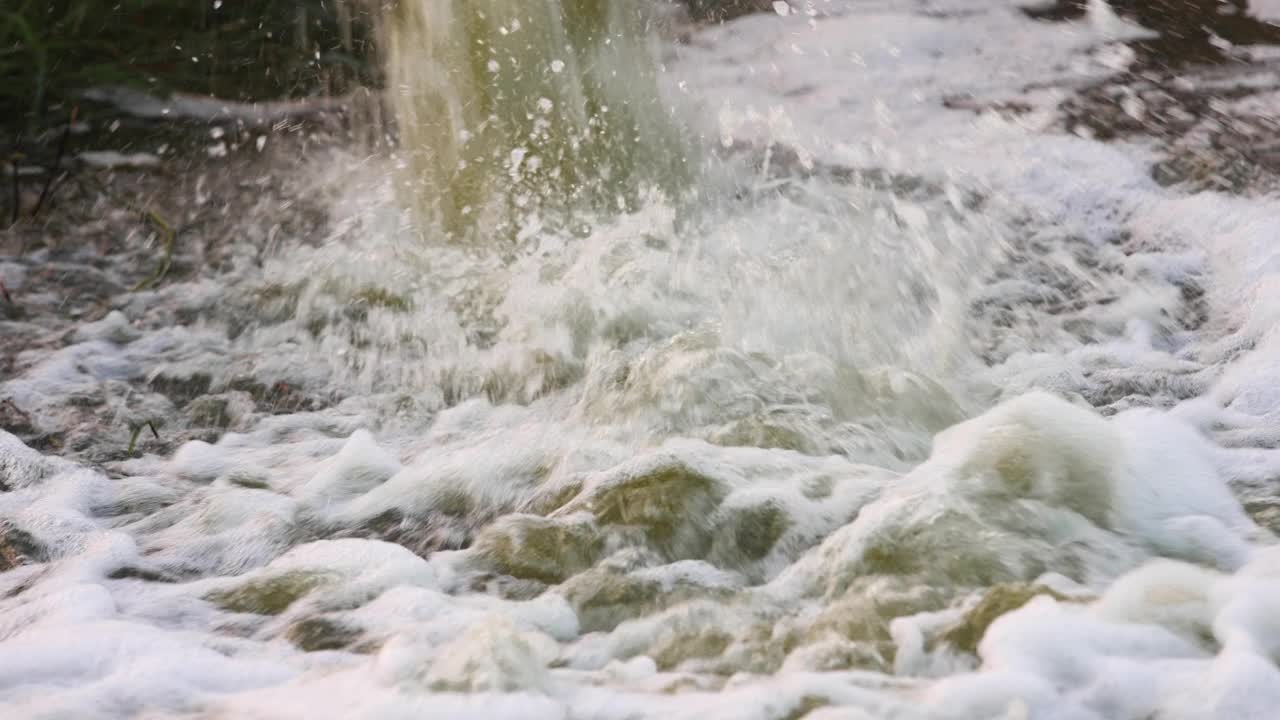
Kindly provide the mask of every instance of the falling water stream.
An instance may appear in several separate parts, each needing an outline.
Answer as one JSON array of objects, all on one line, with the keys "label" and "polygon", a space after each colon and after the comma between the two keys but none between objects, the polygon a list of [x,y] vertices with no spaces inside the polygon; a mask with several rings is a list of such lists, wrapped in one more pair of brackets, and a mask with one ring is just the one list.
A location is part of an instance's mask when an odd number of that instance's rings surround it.
[{"label": "falling water stream", "polygon": [[697,161],[693,147],[671,109],[659,96],[652,38],[653,8],[646,3],[588,0],[532,2],[399,2],[387,22],[386,42],[390,95],[398,122],[409,196],[450,235],[476,233],[489,240],[511,230],[532,232],[544,222],[569,220],[573,211],[592,208],[619,211],[636,210],[643,190],[654,187],[674,197],[687,190]]}]

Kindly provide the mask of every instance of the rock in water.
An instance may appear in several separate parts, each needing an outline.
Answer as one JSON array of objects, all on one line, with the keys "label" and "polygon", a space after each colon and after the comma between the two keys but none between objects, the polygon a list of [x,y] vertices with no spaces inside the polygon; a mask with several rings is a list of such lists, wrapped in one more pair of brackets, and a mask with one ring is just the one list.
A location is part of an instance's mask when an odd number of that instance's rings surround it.
[{"label": "rock in water", "polygon": [[34,536],[18,527],[8,520],[0,520],[0,573],[20,566],[35,563],[48,561],[48,550]]},{"label": "rock in water", "polygon": [[768,0],[686,0],[690,16],[695,20],[716,22],[770,9],[773,3]]},{"label": "rock in water", "polygon": [[[1264,41],[1266,36],[1274,38],[1275,33],[1267,31],[1267,25],[1248,16],[1249,0],[1106,0],[1116,13],[1160,34],[1166,42],[1208,46],[1211,34],[1221,35],[1231,42],[1244,43]],[[1032,18],[1052,21],[1075,20],[1084,17],[1088,11],[1088,0],[1057,0],[1050,4],[1024,7],[1023,12]]]},{"label": "rock in water", "polygon": [[537,692],[545,689],[549,681],[549,675],[544,662],[529,637],[517,630],[504,616],[494,616],[490,620],[472,625],[456,640],[441,650],[437,660],[427,675],[427,684],[433,690],[441,692]]}]

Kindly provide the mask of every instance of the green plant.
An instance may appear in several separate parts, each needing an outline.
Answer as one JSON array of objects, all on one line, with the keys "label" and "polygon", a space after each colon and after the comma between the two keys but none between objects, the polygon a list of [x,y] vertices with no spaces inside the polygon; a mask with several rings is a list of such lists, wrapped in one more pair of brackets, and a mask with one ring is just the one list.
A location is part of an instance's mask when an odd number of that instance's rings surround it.
[{"label": "green plant", "polygon": [[0,116],[17,122],[10,130],[30,133],[44,126],[48,111],[87,87],[120,84],[139,86],[159,93],[179,91],[250,100],[332,92],[355,83],[376,82],[376,66],[372,63],[371,18],[360,0],[13,0],[13,4],[0,10]]}]

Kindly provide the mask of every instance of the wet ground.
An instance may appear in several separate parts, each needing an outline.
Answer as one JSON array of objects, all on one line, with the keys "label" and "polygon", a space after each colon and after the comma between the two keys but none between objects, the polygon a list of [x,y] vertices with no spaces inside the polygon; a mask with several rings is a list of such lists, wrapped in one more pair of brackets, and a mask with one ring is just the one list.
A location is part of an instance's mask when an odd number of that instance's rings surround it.
[{"label": "wet ground", "polygon": [[[42,357],[71,343],[85,327],[104,322],[113,311],[124,309],[145,328],[194,328],[212,322],[225,323],[231,336],[246,323],[258,322],[263,299],[253,293],[252,271],[283,242],[318,242],[327,234],[330,191],[299,178],[300,169],[317,156],[353,142],[349,110],[301,111],[268,120],[141,117],[116,105],[85,100],[72,127],[56,126],[25,143],[20,177],[9,185],[19,201],[18,219],[0,230],[0,279],[4,284],[0,375],[16,379]],[[119,378],[65,398],[54,399],[37,414],[20,409],[10,398],[0,399],[0,427],[40,450],[99,463],[145,452],[168,453],[191,438],[214,439],[246,413],[288,412],[328,404],[328,399],[308,396],[285,380],[267,385],[252,377],[232,378],[214,388],[210,372],[173,375],[159,356],[144,374]],[[189,292],[211,278],[235,283],[226,294],[212,295]]]}]

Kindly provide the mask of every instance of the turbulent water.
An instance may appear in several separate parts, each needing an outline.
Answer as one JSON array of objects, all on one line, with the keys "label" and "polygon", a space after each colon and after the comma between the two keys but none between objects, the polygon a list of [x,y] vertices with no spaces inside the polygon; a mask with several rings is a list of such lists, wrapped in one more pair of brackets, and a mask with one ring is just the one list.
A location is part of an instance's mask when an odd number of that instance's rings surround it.
[{"label": "turbulent water", "polygon": [[[1280,392],[1275,200],[1164,190],[1148,177],[1149,146],[1101,143],[1057,129],[1059,101],[1076,86],[1113,75],[1127,58],[1111,27],[1032,24],[1008,3],[950,0],[930,4],[813,2],[695,32],[685,45],[658,45],[652,93],[636,85],[623,127],[655,132],[585,150],[567,139],[620,100],[577,100],[564,130],[539,123],[538,102],[623,91],[597,73],[609,37],[650,53],[622,3],[605,3],[599,29],[563,41],[556,3],[467,3],[475,18],[443,17],[460,2],[408,3],[391,63],[401,77],[403,148],[395,158],[325,160],[315,172],[340,177],[332,235],[228,272],[228,287],[257,287],[255,314],[228,333],[218,323],[175,339],[162,328],[134,328],[127,307],[90,326],[2,387],[29,412],[102,377],[211,374],[213,388],[247,368],[265,383],[283,378],[338,401],[325,409],[268,415],[236,409],[244,393],[227,392],[228,433],[97,470],[39,452],[0,432],[0,518],[45,555],[0,573],[0,698],[6,717],[401,718],[1130,719],[1266,718],[1280,705],[1280,554],[1240,503],[1274,493]],[[425,208],[404,201],[406,167],[426,194],[448,187],[498,205],[471,221],[459,194]],[[508,111],[478,147],[447,123],[484,123],[468,96]],[[943,99],[1025,103],[1021,113],[943,110]],[[529,75],[481,89],[483,73],[518,54]],[[457,58],[469,74],[450,80],[412,69]],[[225,287],[175,287],[162,298],[220,297]],[[519,175],[540,146],[552,148],[539,168],[562,175]],[[478,37],[517,49],[467,55]],[[471,175],[454,160],[472,153],[487,165]],[[549,147],[520,137],[544,130],[558,139]]]}]

